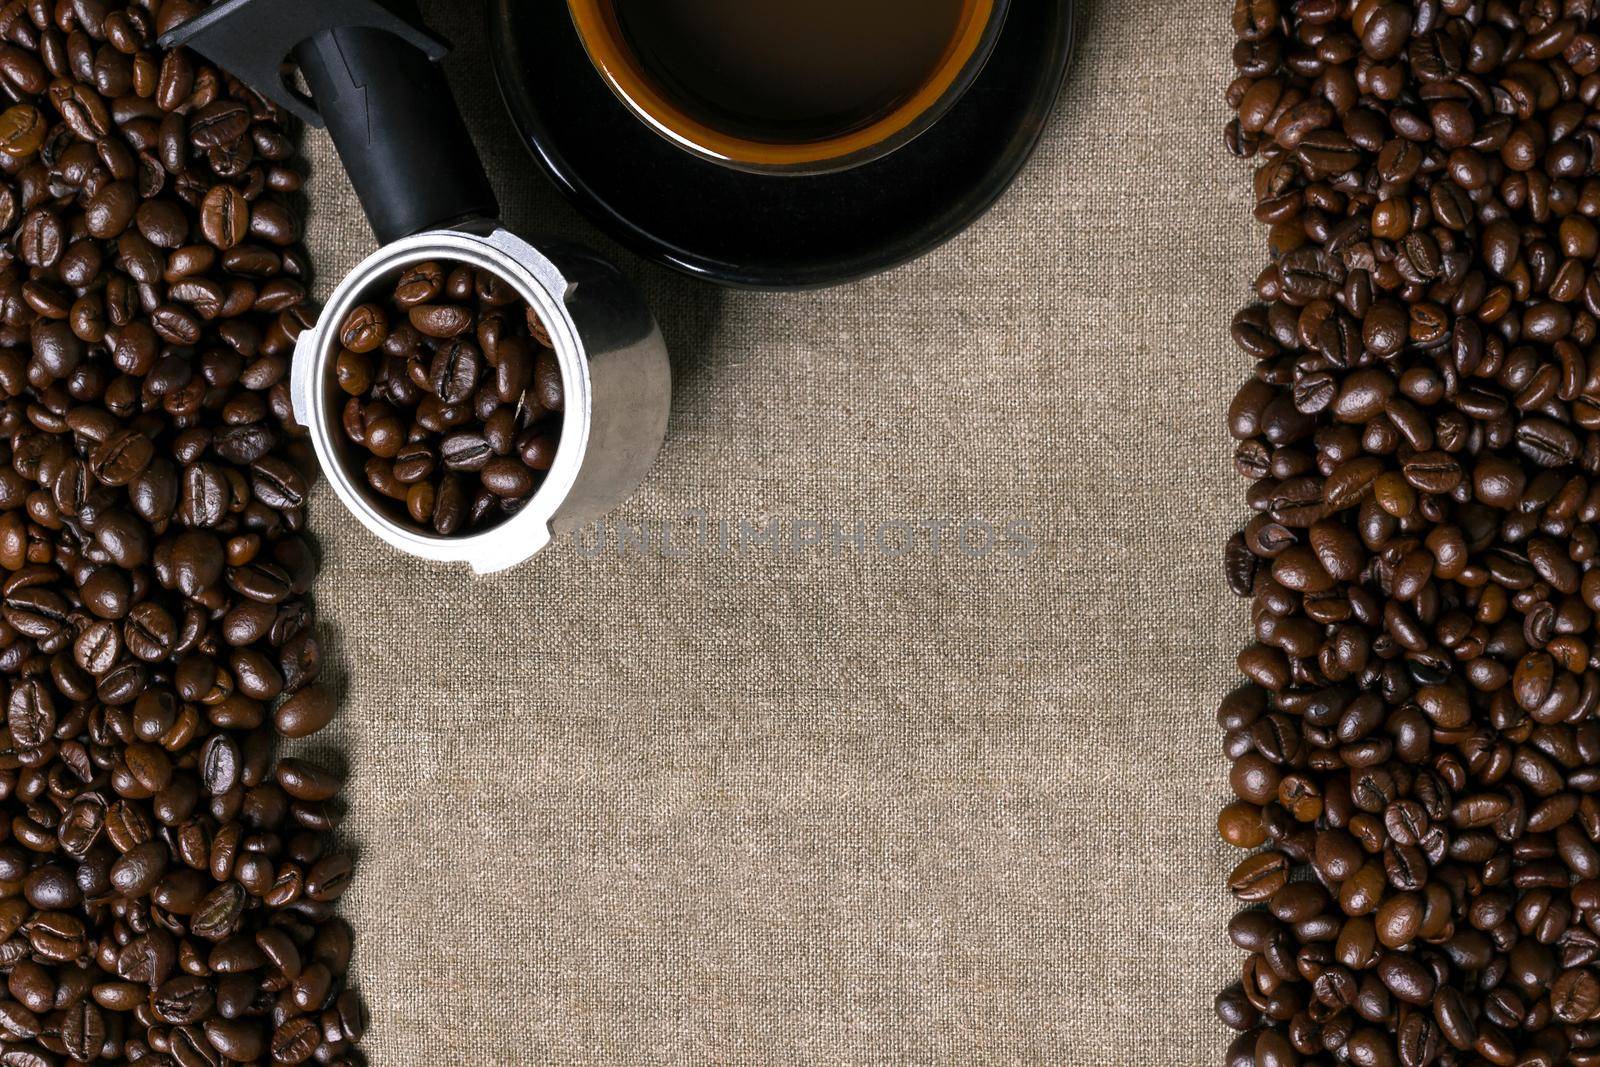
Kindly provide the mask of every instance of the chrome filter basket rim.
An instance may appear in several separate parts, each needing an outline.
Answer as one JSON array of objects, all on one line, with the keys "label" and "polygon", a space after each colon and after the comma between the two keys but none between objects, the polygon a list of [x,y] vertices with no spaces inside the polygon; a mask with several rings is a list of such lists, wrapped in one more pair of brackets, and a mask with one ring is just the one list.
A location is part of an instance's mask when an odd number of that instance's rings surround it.
[{"label": "chrome filter basket rim", "polygon": [[[551,542],[551,523],[576,482],[587,452],[592,428],[592,388],[585,342],[566,305],[576,289],[544,254],[506,228],[487,222],[482,228],[440,229],[412,235],[378,249],[345,276],[330,296],[315,327],[306,329],[297,340],[291,371],[291,396],[297,420],[307,429],[322,472],[337,498],[367,529],[391,546],[416,557],[441,562],[466,562],[479,574],[495,573],[525,561]],[[373,295],[371,290],[406,267],[430,259],[446,260],[493,272],[507,282],[536,311],[549,334],[563,377],[565,405],[562,430],[554,463],[532,498],[515,514],[487,531],[444,537],[398,521],[374,501],[375,491],[350,473],[344,453],[341,404],[330,404],[332,367],[340,350],[338,328],[350,311]]]}]

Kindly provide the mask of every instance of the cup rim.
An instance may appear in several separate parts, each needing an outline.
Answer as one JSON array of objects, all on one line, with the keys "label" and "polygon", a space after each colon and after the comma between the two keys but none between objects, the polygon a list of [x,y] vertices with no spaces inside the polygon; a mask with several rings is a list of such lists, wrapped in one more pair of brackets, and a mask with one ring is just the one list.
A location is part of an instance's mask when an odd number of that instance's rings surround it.
[{"label": "cup rim", "polygon": [[[759,174],[822,174],[848,169],[885,157],[911,142],[940,120],[971,86],[987,64],[1006,20],[1011,0],[975,0],[964,8],[963,21],[939,64],[914,94],[887,114],[863,127],[837,136],[790,144],[767,142],[730,134],[694,119],[659,88],[622,41],[623,34],[611,0],[568,0],[568,9],[586,56],[609,89],[640,121],[669,142],[696,155],[731,168]],[[615,42],[610,49],[596,48],[599,40]]]},{"label": "cup rim", "polygon": [[[551,522],[575,483],[587,450],[591,426],[591,391],[584,342],[564,303],[570,286],[556,266],[533,246],[503,227],[492,224],[479,233],[465,227],[426,231],[379,248],[343,277],[331,295],[316,326],[305,330],[297,340],[291,374],[291,394],[297,420],[306,428],[325,478],[344,507],[381,540],[409,555],[440,562],[466,562],[479,574],[493,573],[521,563],[543,549],[552,539]],[[372,489],[345,468],[339,414],[324,399],[340,346],[337,325],[366,296],[372,285],[391,273],[427,259],[442,259],[494,271],[538,312],[550,336],[562,374],[566,399],[560,440],[553,465],[534,494],[519,511],[487,530],[444,537],[398,521],[375,501]]]}]

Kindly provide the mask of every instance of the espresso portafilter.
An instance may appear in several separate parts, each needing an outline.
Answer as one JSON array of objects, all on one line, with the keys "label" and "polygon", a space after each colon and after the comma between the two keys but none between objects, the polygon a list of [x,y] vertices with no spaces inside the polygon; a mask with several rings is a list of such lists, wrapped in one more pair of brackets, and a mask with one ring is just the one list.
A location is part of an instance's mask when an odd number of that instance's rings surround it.
[{"label": "espresso portafilter", "polygon": [[[449,48],[424,28],[412,0],[227,0],[161,38],[164,47],[188,46],[314,127],[326,126],[380,246],[336,285],[316,325],[298,337],[290,374],[295,417],[308,429],[316,455],[338,499],[375,535],[404,552],[430,560],[466,562],[478,573],[497,572],[530,558],[554,536],[610,512],[637,488],[663,445],[670,402],[670,369],[662,335],[639,293],[616,267],[585,247],[541,238],[536,245],[500,224],[497,201],[438,62]],[[353,308],[384,293],[405,268],[426,259],[464,264],[499,275],[536,311],[547,330],[562,373],[566,408],[556,457],[542,484],[520,511],[488,530],[445,537],[426,532],[394,514],[367,484],[358,452],[344,437],[340,421],[344,397],[335,379],[339,326]],[[297,68],[308,92],[289,81]]]}]

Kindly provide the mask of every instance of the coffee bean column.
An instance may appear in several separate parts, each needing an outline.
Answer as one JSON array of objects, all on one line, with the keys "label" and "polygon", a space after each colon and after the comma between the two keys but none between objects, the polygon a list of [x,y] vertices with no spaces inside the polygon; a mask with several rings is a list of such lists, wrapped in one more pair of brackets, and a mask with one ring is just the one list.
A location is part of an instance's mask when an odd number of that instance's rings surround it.
[{"label": "coffee bean column", "polygon": [[331,848],[340,778],[310,761],[278,755],[279,738],[305,738],[328,724],[335,702],[316,681],[321,659],[309,595],[318,563],[303,533],[314,462],[291,414],[286,383],[291,346],[308,317],[293,141],[282,114],[188,53],[161,53],[155,38],[201,9],[189,0],[21,0],[0,4],[0,622],[0,1066],[39,1067],[74,1062],[353,1064],[366,1019],[358,997],[344,986],[352,935],[333,911],[351,876],[350,857]]},{"label": "coffee bean column", "polygon": [[1255,283],[1259,302],[1236,315],[1232,336],[1254,367],[1228,413],[1252,518],[1226,548],[1228,581],[1251,601],[1255,640],[1237,659],[1246,680],[1219,709],[1235,800],[1220,814],[1221,835],[1250,854],[1231,873],[1230,890],[1245,906],[1228,928],[1243,957],[1241,978],[1216,999],[1219,1018],[1239,1032],[1226,1057],[1232,1067],[1347,1062],[1365,1067],[1487,1063],[1507,1067],[1600,1064],[1600,420],[1600,6],[1588,0],[1239,1],[1227,146],[1255,162],[1255,217],[1270,227],[1271,261]]}]

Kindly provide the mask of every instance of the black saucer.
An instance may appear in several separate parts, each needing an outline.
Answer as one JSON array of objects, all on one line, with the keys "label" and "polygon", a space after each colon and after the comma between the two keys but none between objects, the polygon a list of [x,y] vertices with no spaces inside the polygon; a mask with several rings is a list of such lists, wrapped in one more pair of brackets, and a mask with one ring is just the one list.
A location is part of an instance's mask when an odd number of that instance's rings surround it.
[{"label": "black saucer", "polygon": [[590,63],[562,0],[486,0],[497,78],[516,127],[557,184],[600,228],[641,254],[712,282],[758,288],[800,288],[836,284],[877,272],[917,257],[960,232],[985,212],[1008,186],[1039,140],[1064,78],[1073,42],[1073,0],[1020,0],[1014,2],[994,54],[974,87],[943,119],[914,142],[881,160],[843,173],[812,177],[764,176],[727,169],[674,147],[645,126],[616,99]]}]

